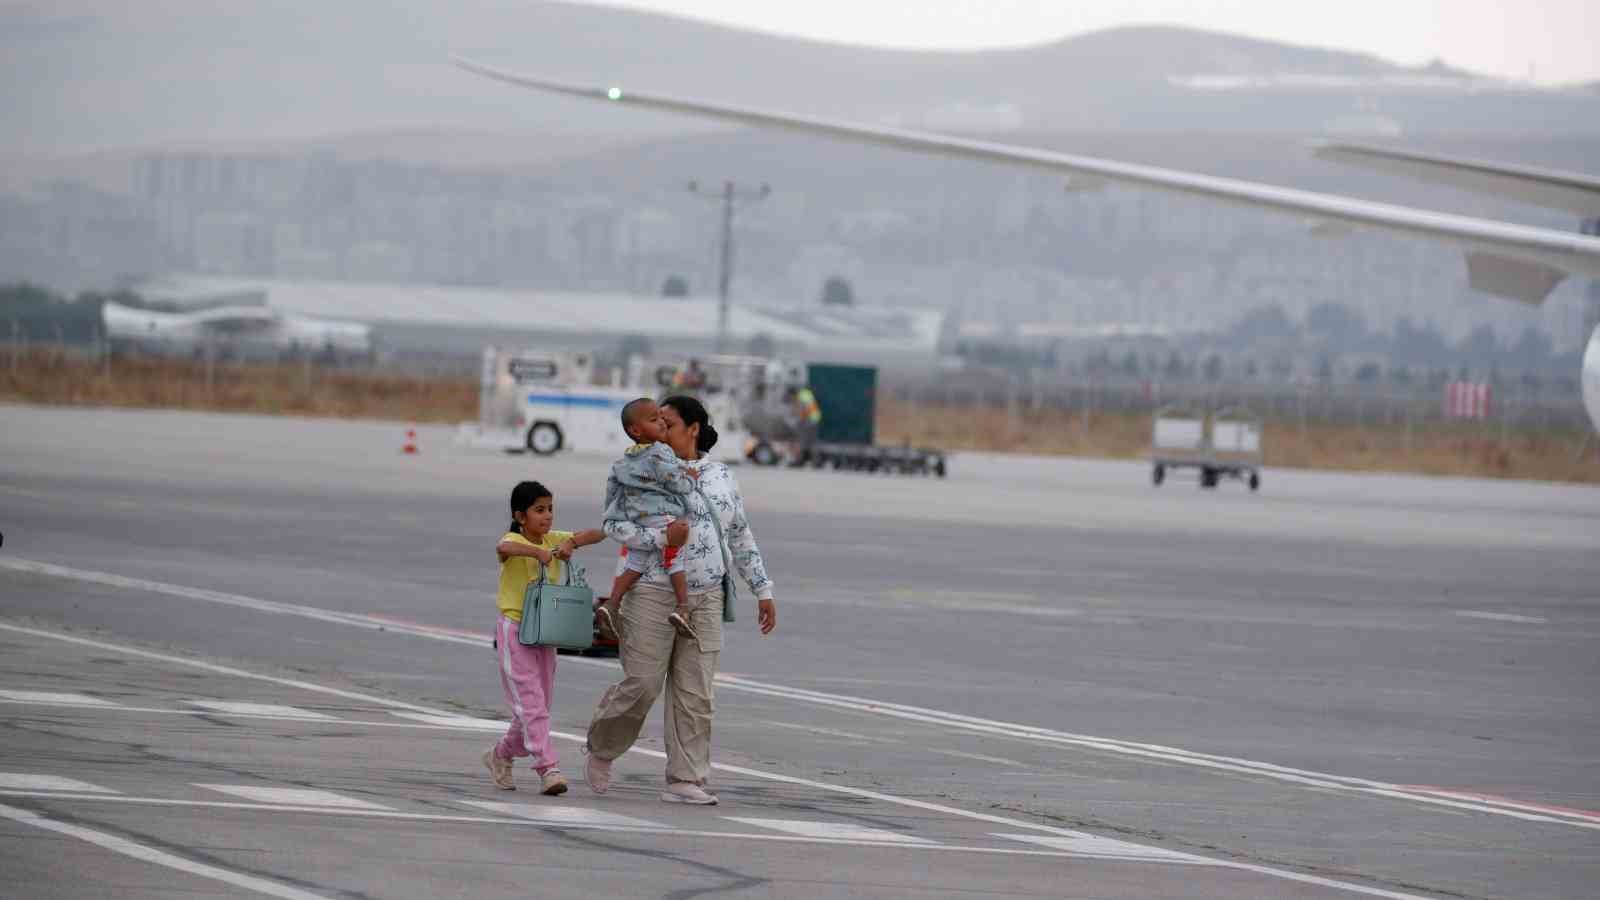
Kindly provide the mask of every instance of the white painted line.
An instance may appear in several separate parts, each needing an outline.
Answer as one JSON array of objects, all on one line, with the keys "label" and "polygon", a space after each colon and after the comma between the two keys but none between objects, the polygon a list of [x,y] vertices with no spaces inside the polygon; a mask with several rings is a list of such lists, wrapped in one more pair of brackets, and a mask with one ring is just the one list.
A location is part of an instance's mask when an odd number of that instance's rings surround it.
[{"label": "white painted line", "polygon": [[85,793],[101,793],[116,794],[113,790],[66,777],[25,773],[0,772],[0,789],[35,791],[55,791]]},{"label": "white painted line", "polygon": [[881,843],[932,844],[936,842],[904,833],[858,825],[852,823],[724,816],[724,819],[742,824],[808,837],[827,838],[835,840]]},{"label": "white painted line", "polygon": [[995,837],[1018,841],[1091,857],[1188,864],[1214,864],[1212,860],[1190,854],[1164,850],[1088,834],[1072,836],[1028,835],[1001,833],[990,833]]},{"label": "white painted line", "polygon": [[193,786],[260,803],[297,806],[386,811],[392,808],[383,805],[322,790],[242,785],[208,784],[197,783]]},{"label": "white painted line", "polygon": [[[1263,777],[1316,789],[1335,790],[1499,815],[1530,821],[1596,827],[1595,823],[1578,823],[1568,819],[1521,812],[1493,804],[1464,802],[1408,790],[1402,786],[1360,778],[1316,772],[1246,759],[1201,753],[1166,746],[1057,731],[1034,726],[984,719],[914,706],[768,684],[723,672],[716,677],[717,687],[830,707],[848,709],[976,733],[1090,749],[1103,752]],[[221,604],[451,642],[482,647],[489,635],[473,636],[458,631],[384,617],[342,613],[310,607],[66,567],[22,559],[0,559],[0,567],[10,569]],[[563,658],[566,663],[618,668],[615,662],[572,656]],[[416,711],[447,717],[452,713],[402,705]]]},{"label": "white painted line", "polygon": [[599,827],[652,828],[670,830],[673,826],[618,814],[576,806],[558,806],[546,804],[509,803],[490,801],[460,801],[465,805],[502,815],[511,816],[550,825],[565,825]]},{"label": "white painted line", "polygon": [[462,729],[504,732],[508,726],[508,722],[458,715],[442,715],[390,710],[389,715],[426,724]]},{"label": "white painted line", "polygon": [[117,704],[99,698],[79,693],[4,690],[0,690],[0,701],[7,701],[23,703],[103,707],[113,707]]},{"label": "white painted line", "polygon": [[199,700],[188,700],[184,704],[212,712],[253,716],[269,716],[277,718],[319,720],[334,721],[334,717],[321,713],[282,705],[242,702]]},{"label": "white painted line", "polygon": [[1468,610],[1456,610],[1454,614],[1464,617],[1484,620],[1509,622],[1529,624],[1549,624],[1549,620],[1542,617],[1515,614]]},{"label": "white painted line", "polygon": [[0,816],[34,827],[80,839],[117,853],[191,874],[219,881],[235,887],[289,900],[324,900],[320,895],[281,883],[184,858],[113,835],[57,821],[29,810],[0,805]]},{"label": "white painted line", "polygon": [[930,843],[868,842],[783,834],[713,831],[654,826],[592,825],[577,823],[549,823],[526,818],[408,813],[309,806],[296,806],[239,802],[178,800],[173,799],[100,795],[68,795],[36,792],[0,790],[0,796],[94,801],[179,808],[214,809],[323,815],[341,817],[457,824],[478,824],[556,829],[581,829],[663,835],[680,838],[706,838],[762,842],[865,846],[989,855],[1061,858],[1072,858],[1075,854],[1049,850],[1026,850],[1002,846],[970,846]]},{"label": "white painted line", "polygon": [[[275,684],[371,703],[393,709],[401,709],[441,716],[452,715],[446,711],[304,681],[260,674],[240,669],[39,629],[0,622],[0,629],[131,656],[165,662],[214,673]],[[875,800],[1013,828],[1074,837],[1076,832],[1022,820],[993,815],[842,785],[838,785],[721,763],[712,762],[712,769],[758,779],[810,787],[814,789]],[[1401,895],[1358,884],[1325,880],[1328,885],[1359,893],[1408,900],[1428,900],[1418,895]],[[1254,866],[1251,871],[1297,881],[1308,877],[1291,871]],[[552,731],[552,736],[579,744],[586,742],[586,735]],[[629,752],[664,759],[665,753],[636,746]],[[994,852],[986,849],[975,848],[969,852]],[[580,661],[584,657],[566,657]]]}]

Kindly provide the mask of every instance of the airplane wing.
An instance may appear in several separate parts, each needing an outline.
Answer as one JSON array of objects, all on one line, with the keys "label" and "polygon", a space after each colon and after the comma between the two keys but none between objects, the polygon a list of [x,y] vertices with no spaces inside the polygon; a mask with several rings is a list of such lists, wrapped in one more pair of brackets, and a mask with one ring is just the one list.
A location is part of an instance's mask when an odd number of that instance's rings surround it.
[{"label": "airplane wing", "polygon": [[617,87],[594,87],[515,73],[457,57],[454,64],[469,71],[515,85],[588,99],[679,112],[748,125],[783,129],[926,153],[993,162],[1071,176],[1080,181],[1106,180],[1373,228],[1450,243],[1466,250],[1471,282],[1476,288],[1536,305],[1568,274],[1600,277],[1600,239],[1585,236],[1230,179],[984,141],[624,90]]},{"label": "airplane wing", "polygon": [[1331,143],[1318,146],[1314,152],[1318,157],[1549,208],[1568,210],[1586,218],[1600,217],[1600,178],[1586,174],[1511,165],[1480,160],[1434,155],[1362,144]]}]

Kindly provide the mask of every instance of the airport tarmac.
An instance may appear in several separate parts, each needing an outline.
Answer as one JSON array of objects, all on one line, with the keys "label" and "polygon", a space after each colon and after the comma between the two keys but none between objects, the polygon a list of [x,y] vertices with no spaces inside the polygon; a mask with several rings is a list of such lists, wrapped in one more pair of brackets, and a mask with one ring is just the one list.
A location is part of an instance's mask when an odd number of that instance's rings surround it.
[{"label": "airport tarmac", "polygon": [[[563,798],[494,791],[477,762],[501,706],[490,648],[494,544],[513,482],[536,477],[556,491],[558,528],[596,524],[607,461],[596,457],[529,458],[454,447],[445,428],[419,428],[421,455],[399,454],[403,425],[171,413],[0,407],[0,722],[0,856],[32,894],[292,891],[320,895],[933,896],[1579,896],[1600,879],[1600,735],[1592,697],[1600,632],[1600,489],[1564,485],[1268,471],[1260,494],[1174,479],[1155,489],[1144,464],[959,456],[946,480],[741,468],[746,507],[778,588],[779,630],[762,639],[747,596],[723,652],[714,754],[721,806],[690,810],[659,803],[659,730],[617,766],[624,782],[603,798],[583,787],[577,737],[616,664],[563,656],[553,717],[572,791]],[[611,556],[597,548],[586,558],[592,571],[608,570]]]}]

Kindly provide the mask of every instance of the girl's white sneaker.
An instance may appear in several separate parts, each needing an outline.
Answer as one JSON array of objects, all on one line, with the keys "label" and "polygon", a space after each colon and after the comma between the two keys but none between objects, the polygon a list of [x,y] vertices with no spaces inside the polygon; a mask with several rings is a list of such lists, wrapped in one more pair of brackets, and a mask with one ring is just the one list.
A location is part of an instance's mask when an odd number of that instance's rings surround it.
[{"label": "girl's white sneaker", "polygon": [[513,778],[513,767],[511,761],[500,759],[491,747],[482,757],[483,764],[488,770],[495,786],[503,790],[516,790]]},{"label": "girl's white sneaker", "polygon": [[565,793],[568,789],[568,783],[563,774],[558,768],[551,767],[541,774],[541,786],[543,795],[557,796]]}]

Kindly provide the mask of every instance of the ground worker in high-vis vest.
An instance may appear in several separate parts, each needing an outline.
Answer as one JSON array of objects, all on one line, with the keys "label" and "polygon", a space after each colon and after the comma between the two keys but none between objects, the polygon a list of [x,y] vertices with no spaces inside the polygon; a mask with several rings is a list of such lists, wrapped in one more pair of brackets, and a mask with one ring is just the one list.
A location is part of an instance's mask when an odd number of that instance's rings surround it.
[{"label": "ground worker in high-vis vest", "polygon": [[791,465],[799,466],[810,460],[815,447],[822,420],[822,411],[813,392],[808,385],[802,385],[793,392],[792,407],[796,422],[795,430],[797,447],[791,452],[792,460]]}]

